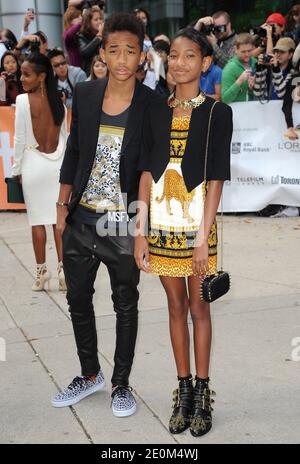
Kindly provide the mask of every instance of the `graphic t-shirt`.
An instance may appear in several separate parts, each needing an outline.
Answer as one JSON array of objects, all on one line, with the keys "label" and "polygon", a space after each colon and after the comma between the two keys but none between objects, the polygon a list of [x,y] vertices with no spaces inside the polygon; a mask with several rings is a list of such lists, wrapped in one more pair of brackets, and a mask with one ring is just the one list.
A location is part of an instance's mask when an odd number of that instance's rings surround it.
[{"label": "graphic t-shirt", "polygon": [[102,112],[97,147],[93,167],[88,181],[79,204],[73,216],[76,220],[86,224],[95,224],[101,215],[107,211],[120,211],[124,210],[124,205],[121,190],[119,169],[122,144],[129,111],[129,108],[119,115],[112,116]]}]

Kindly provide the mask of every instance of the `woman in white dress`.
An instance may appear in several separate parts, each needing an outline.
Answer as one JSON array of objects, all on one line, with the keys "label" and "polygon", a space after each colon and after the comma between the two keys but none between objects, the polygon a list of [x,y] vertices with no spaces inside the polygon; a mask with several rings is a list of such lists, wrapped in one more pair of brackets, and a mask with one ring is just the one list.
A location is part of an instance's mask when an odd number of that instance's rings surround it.
[{"label": "woman in white dress", "polygon": [[56,202],[59,191],[59,173],[65,149],[67,136],[66,117],[66,110],[58,93],[51,64],[47,57],[38,53],[34,53],[27,57],[21,67],[22,73],[21,79],[23,87],[26,93],[18,96],[16,100],[15,134],[14,143],[14,164],[12,170],[13,176],[18,176],[22,185],[29,224],[32,228],[32,238],[37,267],[35,282],[32,287],[33,292],[43,290],[51,275],[46,266],[46,225],[52,225],[53,229],[58,259],[58,274],[60,290],[65,290],[65,282],[62,263],[62,249],[61,236],[56,230]]}]

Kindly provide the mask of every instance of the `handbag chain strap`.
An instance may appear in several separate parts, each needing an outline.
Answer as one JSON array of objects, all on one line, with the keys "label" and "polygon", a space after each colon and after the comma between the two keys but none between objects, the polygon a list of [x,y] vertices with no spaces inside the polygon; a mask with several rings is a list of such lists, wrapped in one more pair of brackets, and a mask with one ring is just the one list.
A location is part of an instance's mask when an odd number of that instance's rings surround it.
[{"label": "handbag chain strap", "polygon": [[[212,106],[210,112],[207,135],[206,147],[205,160],[204,175],[205,187],[206,185],[207,165],[208,155],[209,143],[210,137],[211,123],[213,111],[214,108],[217,103],[217,101],[215,101]],[[221,228],[221,265],[220,267],[222,272],[223,270],[223,194],[222,192],[221,199],[221,222],[220,220]]]}]

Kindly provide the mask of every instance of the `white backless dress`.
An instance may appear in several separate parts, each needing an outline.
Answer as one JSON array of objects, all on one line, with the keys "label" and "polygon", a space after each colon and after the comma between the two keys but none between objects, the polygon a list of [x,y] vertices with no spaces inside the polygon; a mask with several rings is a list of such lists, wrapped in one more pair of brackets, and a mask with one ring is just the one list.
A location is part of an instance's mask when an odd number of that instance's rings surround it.
[{"label": "white backless dress", "polygon": [[14,143],[14,163],[12,169],[12,176],[21,175],[23,191],[27,212],[28,221],[30,226],[56,224],[56,202],[58,198],[60,184],[59,183],[59,174],[65,150],[67,137],[67,111],[65,107],[65,116],[61,128],[59,136],[59,141],[56,150],[52,153],[47,154],[39,151],[37,142],[33,133],[29,98],[27,93],[18,96],[16,100],[15,130]]}]

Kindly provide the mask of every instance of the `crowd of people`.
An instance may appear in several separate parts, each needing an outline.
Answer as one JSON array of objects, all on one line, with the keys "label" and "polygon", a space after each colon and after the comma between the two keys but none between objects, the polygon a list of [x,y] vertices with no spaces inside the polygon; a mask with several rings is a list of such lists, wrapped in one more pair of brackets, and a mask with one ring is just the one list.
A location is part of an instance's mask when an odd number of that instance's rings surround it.
[{"label": "crowd of people", "polygon": [[[129,384],[138,326],[138,287],[140,270],[158,275],[167,297],[170,323],[170,333],[179,382],[169,423],[170,433],[177,434],[189,428],[194,438],[206,434],[212,427],[212,406],[214,393],[209,386],[209,368],[211,341],[210,298],[203,299],[199,290],[204,280],[217,275],[217,227],[216,216],[224,182],[230,179],[230,158],[232,130],[232,110],[228,103],[258,99],[283,99],[289,138],[296,138],[291,112],[294,91],[292,78],[299,68],[298,19],[289,17],[289,36],[285,36],[286,18],[274,12],[256,32],[257,43],[251,33],[237,34],[232,28],[229,14],[223,11],[203,18],[181,30],[171,39],[164,34],[151,38],[148,30],[150,19],[146,11],[137,9],[130,13],[115,14],[104,21],[103,1],[99,6],[76,0],[70,0],[64,19],[64,50],[57,48],[49,49],[46,35],[41,30],[31,35],[28,30],[34,14],[31,9],[25,13],[24,30],[18,43],[11,31],[1,31],[1,55],[2,104],[16,104],[14,162],[12,173],[22,184],[37,266],[32,291],[42,291],[51,278],[46,262],[46,225],[52,225],[57,251],[59,289],[66,291],[82,373],[52,399],[53,407],[69,406],[104,388],[105,384],[97,353],[97,335],[93,303],[94,284],[101,261],[108,267],[116,319],[116,344],[112,380],[112,412],[117,418],[135,414],[137,404]],[[192,316],[196,377],[191,374],[187,315]],[[72,121],[68,139],[66,125],[67,107],[72,108]]]},{"label": "crowd of people", "polygon": [[[279,13],[273,13],[267,17],[264,25],[253,29],[248,33],[238,33],[234,31],[229,14],[224,11],[217,12],[211,16],[204,17],[191,24],[197,30],[205,34],[211,46],[210,61],[201,76],[200,87],[208,95],[227,103],[255,100],[274,100],[283,99],[287,95],[284,106],[287,124],[287,137],[294,140],[298,136],[287,115],[290,99],[288,89],[293,76],[299,72],[299,62],[293,56],[300,39],[300,5],[294,5],[285,17]],[[59,90],[67,107],[71,107],[73,90],[76,83],[88,79],[100,79],[107,76],[107,69],[99,54],[102,42],[105,2],[92,2],[99,4],[83,9],[83,0],[70,0],[69,5],[64,15],[63,49],[57,48],[49,49],[47,36],[41,30],[34,33],[29,32],[30,25],[35,16],[31,8],[25,13],[23,30],[19,42],[12,31],[6,29],[0,30],[0,55],[1,63],[0,72],[1,86],[0,105],[8,105],[15,104],[16,96],[23,92],[20,70],[20,66],[28,54],[35,50],[47,56],[51,62]],[[144,50],[146,54],[145,60],[138,68],[136,76],[142,83],[168,97],[173,91],[175,83],[168,70],[168,61],[170,38],[163,33],[153,38],[149,36],[150,18],[148,12],[142,9],[135,9],[133,13],[141,20],[144,26]]]}]

